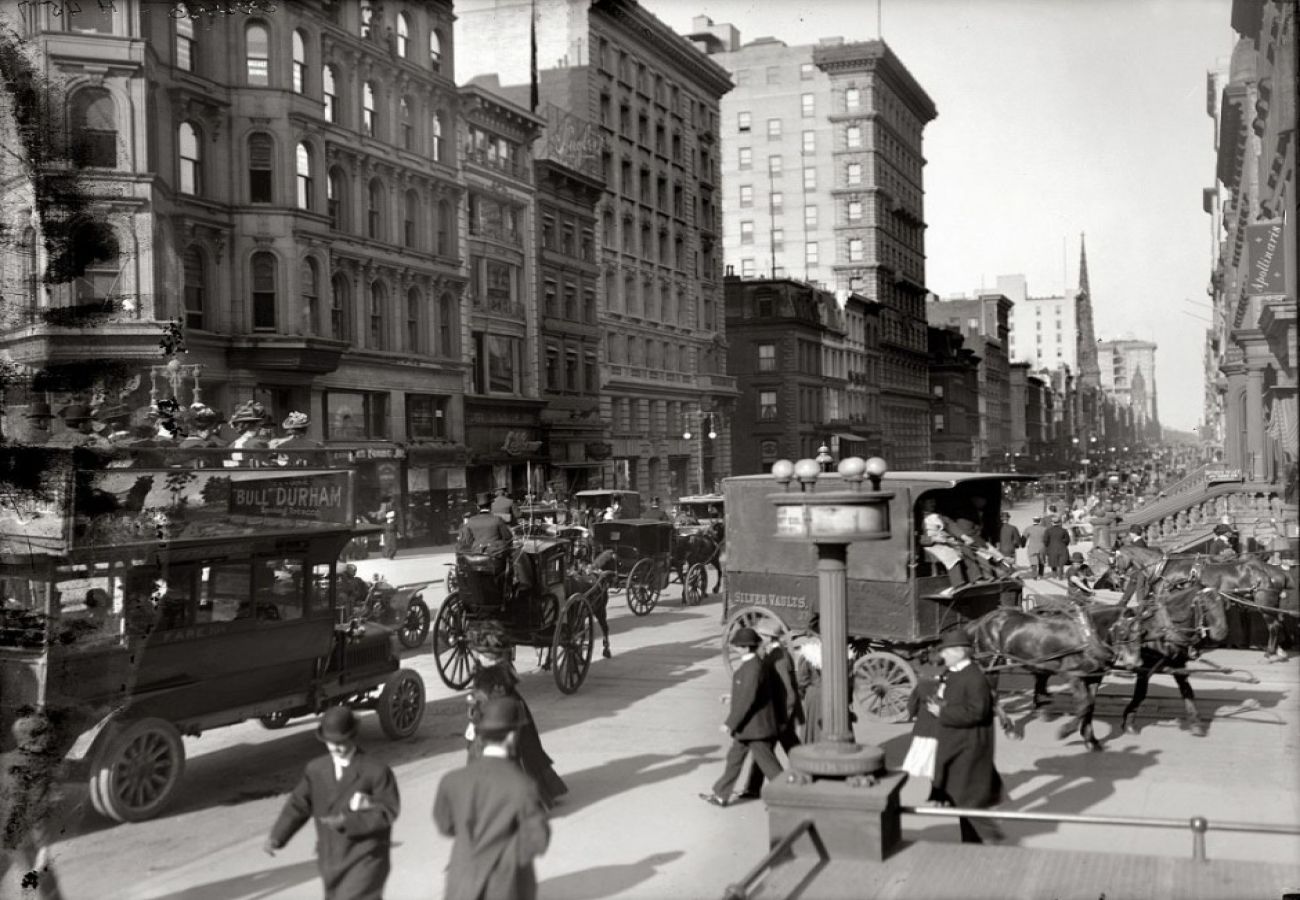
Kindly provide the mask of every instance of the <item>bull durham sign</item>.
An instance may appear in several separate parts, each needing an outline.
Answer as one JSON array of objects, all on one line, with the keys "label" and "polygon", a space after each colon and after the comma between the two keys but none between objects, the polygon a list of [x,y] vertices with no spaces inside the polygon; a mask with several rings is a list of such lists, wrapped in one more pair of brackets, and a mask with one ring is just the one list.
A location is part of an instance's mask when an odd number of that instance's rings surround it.
[{"label": "bull durham sign", "polygon": [[231,484],[228,510],[230,514],[274,518],[308,519],[344,523],[348,521],[347,473],[339,472],[287,478],[261,479]]}]

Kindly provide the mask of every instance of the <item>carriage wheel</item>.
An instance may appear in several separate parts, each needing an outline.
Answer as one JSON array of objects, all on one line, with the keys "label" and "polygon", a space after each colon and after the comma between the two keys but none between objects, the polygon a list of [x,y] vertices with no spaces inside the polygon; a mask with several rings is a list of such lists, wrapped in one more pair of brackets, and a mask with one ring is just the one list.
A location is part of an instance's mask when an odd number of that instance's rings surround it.
[{"label": "carriage wheel", "polygon": [[172,724],[159,718],[145,718],[132,723],[110,739],[96,755],[90,778],[90,798],[95,809],[106,817],[119,822],[138,822],[152,818],[160,812],[173,797],[184,769],[185,756],[180,734]]},{"label": "carriage wheel", "polygon": [[738,665],[744,650],[731,646],[731,640],[740,628],[749,627],[763,634],[775,634],[784,642],[789,634],[789,629],[775,613],[765,607],[749,607],[738,611],[729,617],[722,634],[722,650],[724,666],[730,675]]},{"label": "carriage wheel", "polygon": [[262,727],[268,730],[279,730],[287,726],[292,717],[291,713],[287,711],[279,711],[258,717],[258,720]]},{"label": "carriage wheel", "polygon": [[882,651],[869,651],[862,656],[853,664],[853,679],[852,702],[860,719],[889,723],[907,721],[909,700],[917,681],[915,671],[909,662],[894,653]]},{"label": "carriage wheel", "polygon": [[406,618],[398,631],[399,640],[403,647],[410,649],[414,649],[422,645],[428,635],[430,628],[430,612],[427,605],[419,595],[412,598],[408,606]]},{"label": "carriage wheel", "polygon": [[377,702],[378,719],[384,734],[391,740],[407,739],[416,733],[425,711],[425,690],[423,680],[413,669],[401,669],[388,676]]},{"label": "carriage wheel", "polygon": [[466,627],[464,607],[458,593],[452,593],[445,598],[437,613],[433,627],[435,663],[441,679],[446,686],[454,690],[461,690],[468,686],[472,678],[475,666]]},{"label": "carriage wheel", "polygon": [[458,592],[458,578],[456,568],[452,566],[447,569],[444,581],[447,595],[449,596]]},{"label": "carriage wheel", "polygon": [[700,604],[707,590],[708,582],[708,573],[704,564],[696,563],[688,568],[682,580],[683,589],[682,596],[683,604],[688,606]]},{"label": "carriage wheel", "polygon": [[552,671],[557,686],[564,694],[571,694],[577,691],[584,681],[591,663],[594,641],[594,615],[583,594],[575,593],[565,602],[555,627],[552,646]]},{"label": "carriage wheel", "polygon": [[647,615],[657,603],[659,592],[653,560],[643,559],[636,563],[626,579],[627,603],[630,610],[637,616]]}]

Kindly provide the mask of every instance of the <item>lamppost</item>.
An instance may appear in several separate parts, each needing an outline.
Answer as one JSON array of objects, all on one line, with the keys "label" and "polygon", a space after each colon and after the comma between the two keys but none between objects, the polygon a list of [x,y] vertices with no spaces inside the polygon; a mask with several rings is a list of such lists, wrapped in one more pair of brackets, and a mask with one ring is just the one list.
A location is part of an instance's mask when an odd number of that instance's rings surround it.
[{"label": "lamppost", "polygon": [[[879,488],[887,467],[883,459],[850,457],[839,462],[837,483],[828,490],[816,490],[823,466],[817,459],[781,460],[772,466],[773,477],[786,491],[769,495],[776,508],[776,540],[810,542],[816,546],[822,655],[822,738],[816,743],[797,746],[789,751],[790,774],[766,786],[763,795],[769,809],[769,836],[773,844],[811,818],[824,847],[832,855],[881,861],[900,840],[898,795],[907,774],[884,771],[884,754],[880,747],[855,744],[850,724],[846,607],[848,544],[855,542],[890,538],[890,502],[894,495]],[[871,481],[870,490],[862,490],[864,475]],[[798,479],[799,491],[788,490],[793,479]]]},{"label": "lamppost", "polygon": [[704,439],[714,440],[718,437],[713,412],[700,411],[687,412],[687,419],[682,436],[684,440],[691,441],[694,435],[691,428],[691,420],[693,416],[699,426],[698,430],[701,441],[698,458],[699,494],[704,494],[708,492],[705,482],[704,452],[705,450]]},{"label": "lamppost", "polygon": [[830,453],[828,445],[824,443],[818,448],[815,460],[819,467],[819,471],[824,472],[829,471],[829,466],[834,460]]}]

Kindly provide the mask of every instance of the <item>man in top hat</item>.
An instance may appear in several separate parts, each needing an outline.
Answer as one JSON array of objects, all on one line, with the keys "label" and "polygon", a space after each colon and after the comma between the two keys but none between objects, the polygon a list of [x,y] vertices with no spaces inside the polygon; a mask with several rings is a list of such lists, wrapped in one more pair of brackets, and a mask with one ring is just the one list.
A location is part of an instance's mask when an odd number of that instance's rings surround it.
[{"label": "man in top hat", "polygon": [[315,820],[317,836],[317,861],[326,900],[381,900],[390,865],[391,828],[400,811],[400,798],[394,773],[385,764],[365,754],[357,745],[358,721],[348,707],[332,707],[326,711],[316,733],[329,752],[309,762],[300,781],[289,796],[263,847],[272,856],[311,818]]},{"label": "man in top hat", "polygon": [[535,782],[513,761],[525,716],[516,698],[505,696],[485,701],[475,730],[482,743],[481,755],[443,777],[437,789],[433,810],[434,823],[441,834],[453,838],[451,858],[446,873],[445,900],[481,900],[485,898],[533,900],[538,892],[533,860],[547,850],[551,836],[545,810]]},{"label": "man in top hat", "polygon": [[762,641],[755,629],[744,627],[737,630],[731,641],[731,645],[743,648],[744,653],[734,674],[730,699],[730,712],[721,730],[732,738],[722,774],[709,793],[700,793],[700,797],[710,804],[721,807],[729,806],[732,789],[741,772],[746,755],[752,754],[754,762],[770,782],[781,775],[782,768],[775,756],[774,748],[778,735],[778,718],[774,705],[768,670],[756,653]]},{"label": "man in top hat", "polygon": [[998,541],[998,550],[1010,563],[1014,570],[1017,551],[1022,542],[1021,534],[1018,528],[1011,523],[1010,513],[1003,511],[1000,516],[1001,522]]},{"label": "man in top hat", "polygon": [[462,553],[475,552],[504,555],[513,539],[513,535],[503,519],[493,514],[491,510],[493,501],[489,493],[484,492],[477,496],[478,512],[464,521],[458,537],[456,551]]},{"label": "man in top hat", "polygon": [[1214,526],[1213,537],[1208,548],[1208,553],[1212,560],[1216,562],[1229,561],[1237,557],[1237,550],[1234,544],[1234,532],[1230,525],[1221,523]]},{"label": "man in top hat", "polygon": [[[927,708],[938,720],[937,747],[933,782],[934,794],[943,805],[980,809],[996,805],[1002,799],[1002,782],[994,764],[994,696],[984,673],[971,659],[971,640],[962,628],[944,634],[940,644],[939,653],[946,667],[936,698],[926,702]],[[960,818],[959,822],[962,843],[1000,842],[1004,837],[995,820]]]},{"label": "man in top hat", "polygon": [[49,866],[48,849],[59,833],[59,823],[54,819],[58,805],[55,791],[61,762],[54,725],[43,711],[31,711],[19,714],[10,728],[16,747],[0,756],[0,896],[39,899],[61,897],[54,871]]},{"label": "man in top hat", "polygon": [[661,501],[658,496],[654,496],[651,500],[650,506],[643,515],[645,519],[668,522],[670,518],[667,512],[662,509],[661,505]]}]

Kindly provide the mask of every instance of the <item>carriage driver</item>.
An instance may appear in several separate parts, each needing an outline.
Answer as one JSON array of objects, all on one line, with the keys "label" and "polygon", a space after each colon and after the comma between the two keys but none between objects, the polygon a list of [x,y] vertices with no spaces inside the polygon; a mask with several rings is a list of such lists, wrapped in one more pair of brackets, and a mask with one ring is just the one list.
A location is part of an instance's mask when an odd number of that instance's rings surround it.
[{"label": "carriage driver", "polygon": [[[479,510],[476,514],[466,519],[461,529],[456,547],[457,555],[468,553],[483,553],[500,559],[504,569],[514,535],[503,519],[491,511],[493,501],[491,493],[479,493],[477,498]],[[530,589],[534,580],[524,553],[515,557],[513,569],[513,580],[520,590]]]}]

